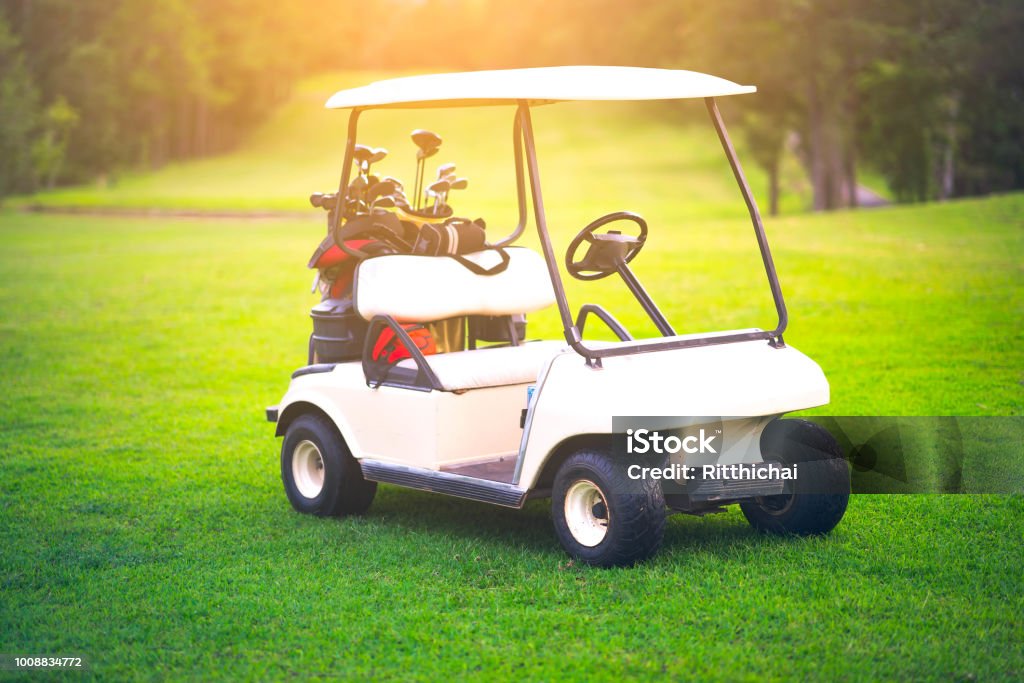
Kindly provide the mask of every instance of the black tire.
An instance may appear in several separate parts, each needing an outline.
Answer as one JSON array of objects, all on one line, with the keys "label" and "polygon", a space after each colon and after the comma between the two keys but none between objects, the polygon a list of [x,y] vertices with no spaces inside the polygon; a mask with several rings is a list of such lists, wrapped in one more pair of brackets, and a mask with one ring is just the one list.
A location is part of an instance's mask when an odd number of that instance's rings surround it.
[{"label": "black tire", "polygon": [[[630,566],[654,556],[662,542],[666,517],[665,502],[660,483],[652,479],[632,480],[627,477],[624,465],[603,452],[586,450],[573,454],[562,464],[555,477],[552,493],[552,514],[556,535],[569,556],[588,564],[601,567]],[[588,484],[594,487],[597,502],[591,508],[591,514],[604,528],[603,536],[596,542],[596,537],[576,536],[567,519],[567,514],[574,519],[579,530],[579,513],[568,510],[567,501],[583,500],[579,491],[586,493]]]},{"label": "black tire", "polygon": [[377,483],[365,480],[358,463],[351,454],[333,423],[318,415],[306,414],[297,418],[289,425],[283,441],[281,456],[281,475],[286,494],[294,509],[300,512],[320,516],[337,516],[363,513],[368,509],[376,493]]},{"label": "black tire", "polygon": [[850,469],[840,446],[828,431],[815,423],[799,419],[776,420],[767,427],[761,439],[761,449],[764,460],[788,466],[798,464],[797,477],[792,483],[792,490],[782,495],[757,498],[741,502],[740,507],[748,522],[756,529],[764,533],[779,535],[789,534],[805,536],[826,534],[836,526],[844,515],[849,501],[851,480]]}]

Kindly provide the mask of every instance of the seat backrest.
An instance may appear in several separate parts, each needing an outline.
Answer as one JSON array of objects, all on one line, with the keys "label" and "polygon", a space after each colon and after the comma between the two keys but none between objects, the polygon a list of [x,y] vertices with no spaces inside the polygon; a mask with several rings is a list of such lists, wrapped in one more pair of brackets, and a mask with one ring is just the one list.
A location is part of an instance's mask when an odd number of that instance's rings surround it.
[{"label": "seat backrest", "polygon": [[[491,275],[481,275],[474,273],[454,259],[448,257],[409,255],[390,255],[367,259],[358,264],[355,273],[354,301],[356,310],[363,318],[370,320],[376,315],[390,315],[400,322],[428,322],[465,315],[507,315],[532,312],[548,307],[556,301],[544,258],[540,254],[523,247],[506,248],[510,262],[504,271]],[[500,255],[493,249],[464,256],[484,268],[490,268],[500,262]]]}]

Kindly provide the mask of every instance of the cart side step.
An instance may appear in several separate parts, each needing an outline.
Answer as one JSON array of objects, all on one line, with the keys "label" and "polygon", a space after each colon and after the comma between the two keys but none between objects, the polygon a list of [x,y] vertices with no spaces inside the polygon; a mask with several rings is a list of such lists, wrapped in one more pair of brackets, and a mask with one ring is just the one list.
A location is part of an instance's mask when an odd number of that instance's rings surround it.
[{"label": "cart side step", "polygon": [[771,478],[760,480],[733,480],[711,479],[700,480],[691,486],[689,493],[692,500],[708,501],[733,500],[762,496],[778,495],[784,493],[785,483],[782,479]]},{"label": "cart side step", "polygon": [[369,480],[397,485],[409,488],[440,493],[466,499],[489,503],[514,508],[522,508],[527,492],[510,484],[433,470],[412,467],[368,459],[359,460],[364,477]]},{"label": "cart side step", "polygon": [[778,495],[786,491],[785,481],[774,478],[762,480],[726,480],[709,478],[702,480],[691,480],[685,488],[685,492],[665,491],[666,505],[676,511],[701,516],[725,511],[724,505],[756,497]]}]

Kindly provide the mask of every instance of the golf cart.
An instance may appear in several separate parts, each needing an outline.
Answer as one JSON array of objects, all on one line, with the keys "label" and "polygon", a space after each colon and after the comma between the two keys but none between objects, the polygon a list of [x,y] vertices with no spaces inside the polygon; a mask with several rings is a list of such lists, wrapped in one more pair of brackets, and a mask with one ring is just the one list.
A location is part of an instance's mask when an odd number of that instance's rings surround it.
[{"label": "golf cart", "polygon": [[[327,282],[322,304],[315,309],[308,365],[296,370],[281,403],[266,410],[283,441],[280,476],[294,509],[321,516],[364,513],[380,482],[519,509],[533,498],[551,498],[555,533],[569,555],[593,566],[631,565],[656,553],[668,511],[705,515],[737,502],[754,529],[775,534],[823,534],[835,527],[845,513],[850,489],[849,467],[833,437],[810,421],[779,418],[786,413],[829,403],[829,385],[818,365],[782,340],[788,316],[761,219],[716,105],[716,98],[754,92],[754,88],[696,72],[642,68],[573,66],[429,75],[385,80],[334,94],[326,107],[350,110],[343,168],[337,193],[310,198],[328,211],[328,235],[309,264],[327,273],[326,254],[333,253],[352,270]],[[546,223],[531,108],[561,101],[684,99],[703,98],[748,209],[778,317],[774,330],[748,329],[701,334],[678,334],[629,268],[646,243],[649,228],[641,216],[623,211],[598,218],[576,234],[562,260],[555,252]],[[455,179],[432,183],[433,206],[421,208],[419,168],[413,202],[401,193],[398,180],[372,177],[368,167],[387,152],[357,144],[357,124],[364,111],[388,108],[469,107],[507,105],[513,112],[513,144],[519,216],[517,225],[504,238],[468,240],[470,221],[458,219],[443,200]],[[619,275],[663,336],[637,340],[600,304],[569,308],[559,264],[580,281]],[[526,341],[525,315],[556,305],[565,339]],[[591,315],[612,330],[618,342],[587,340],[583,332]],[[530,204],[541,252],[515,245],[526,229]],[[441,139],[426,131],[413,131],[422,162]],[[448,250],[416,248],[426,232],[447,238]],[[471,252],[451,246],[473,243]]]}]

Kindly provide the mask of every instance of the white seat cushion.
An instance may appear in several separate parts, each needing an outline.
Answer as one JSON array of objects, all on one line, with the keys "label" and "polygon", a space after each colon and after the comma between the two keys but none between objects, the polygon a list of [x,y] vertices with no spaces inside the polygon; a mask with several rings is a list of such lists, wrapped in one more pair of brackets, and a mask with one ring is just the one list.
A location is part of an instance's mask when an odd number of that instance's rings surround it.
[{"label": "white seat cushion", "polygon": [[[547,307],[556,301],[545,261],[541,255],[527,248],[509,247],[507,251],[509,258],[507,269],[493,275],[482,275],[474,273],[453,258],[430,256],[395,254],[368,259],[359,263],[355,273],[354,303],[359,314],[368,321],[376,315],[390,315],[400,322],[428,322],[470,314],[497,316],[533,312]],[[501,262],[499,254],[494,249],[465,255],[467,259],[487,269]]]},{"label": "white seat cushion", "polygon": [[[426,356],[427,361],[445,391],[452,391],[535,382],[540,371],[547,360],[569,348],[564,342],[552,341],[527,342],[516,347],[485,348]],[[415,361],[406,358],[398,363],[398,367],[416,369]]]}]

